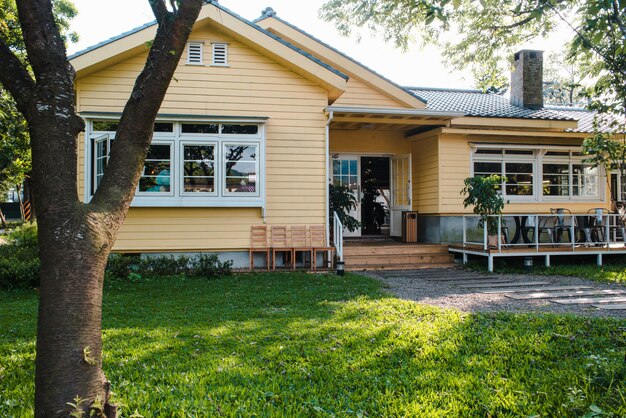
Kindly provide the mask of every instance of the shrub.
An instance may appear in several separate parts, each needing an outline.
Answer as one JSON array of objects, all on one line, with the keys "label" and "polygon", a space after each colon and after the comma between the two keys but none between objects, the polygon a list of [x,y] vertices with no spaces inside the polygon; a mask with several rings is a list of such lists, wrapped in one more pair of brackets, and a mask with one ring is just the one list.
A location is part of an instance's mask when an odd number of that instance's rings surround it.
[{"label": "shrub", "polygon": [[8,239],[9,243],[15,245],[23,247],[37,247],[38,243],[38,239],[37,234],[38,232],[36,223],[25,223],[20,226],[11,230],[8,234]]},{"label": "shrub", "polygon": [[139,259],[135,256],[112,254],[109,259],[106,272],[108,279],[116,279],[134,281],[144,278],[168,276],[178,276],[183,275],[191,277],[197,277],[210,278],[228,275],[231,273],[232,261],[221,262],[216,254],[204,254],[192,257],[180,256],[162,256],[150,257]]},{"label": "shrub", "polygon": [[36,246],[18,245],[13,242],[0,246],[0,288],[6,289],[19,288],[35,287],[39,285],[39,276],[40,264],[37,247]]}]

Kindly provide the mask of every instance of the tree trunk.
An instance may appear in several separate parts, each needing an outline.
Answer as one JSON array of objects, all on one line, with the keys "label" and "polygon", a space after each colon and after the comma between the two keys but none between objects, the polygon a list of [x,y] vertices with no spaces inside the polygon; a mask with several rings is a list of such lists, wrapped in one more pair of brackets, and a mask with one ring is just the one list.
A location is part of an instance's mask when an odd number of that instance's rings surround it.
[{"label": "tree trunk", "polygon": [[[108,383],[102,370],[102,360],[101,318],[103,277],[108,251],[98,251],[92,243],[103,237],[80,220],[73,222],[55,217],[41,216],[39,220],[39,244],[41,260],[41,280],[36,363],[36,417],[56,417],[67,416],[72,410],[68,404],[80,398],[78,407],[83,410],[97,405],[98,401],[104,406],[108,403]],[[61,234],[70,239],[63,243],[56,239]],[[59,226],[67,230],[58,231]]]}]

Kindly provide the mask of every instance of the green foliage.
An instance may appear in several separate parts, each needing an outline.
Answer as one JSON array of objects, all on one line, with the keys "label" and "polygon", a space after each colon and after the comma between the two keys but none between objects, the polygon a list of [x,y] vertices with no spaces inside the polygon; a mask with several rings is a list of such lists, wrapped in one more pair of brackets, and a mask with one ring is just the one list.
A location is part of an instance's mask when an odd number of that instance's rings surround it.
[{"label": "green foliage", "polygon": [[[618,176],[624,180],[625,169],[624,162],[626,158],[626,141],[622,141],[614,140],[614,135],[611,133],[604,133],[599,131],[596,125],[593,136],[586,138],[583,142],[582,153],[588,157],[583,161],[591,164],[595,167],[600,167],[606,173],[616,170],[618,172]],[[608,188],[610,189],[609,196],[613,199],[613,194],[611,188],[610,176],[606,176]],[[594,126],[598,122],[594,121]]]},{"label": "green foliage", "polygon": [[[432,307],[383,295],[379,281],[351,274],[345,276],[300,274],[239,275],[210,281],[166,278],[136,283],[110,282],[105,289],[103,308],[103,364],[117,403],[123,404],[121,416],[220,416],[387,417],[391,416],[436,417],[579,417],[596,410],[618,417],[626,415],[626,386],[624,320],[584,318],[564,315],[468,314]],[[0,417],[33,416],[34,371],[37,295],[31,291],[0,292]]]},{"label": "green foliage", "polygon": [[[365,28],[382,35],[387,40],[404,49],[414,40],[419,39],[423,42],[439,45],[446,61],[455,68],[474,67],[502,67],[504,63],[508,63],[514,50],[538,37],[547,37],[561,25],[570,26],[574,34],[567,48],[567,62],[581,62],[582,76],[591,78],[596,82],[588,94],[594,99],[594,109],[624,116],[626,103],[626,6],[623,2],[599,0],[569,1],[522,0],[427,0],[417,2],[413,0],[328,0],[319,12],[324,20],[334,22],[341,33],[349,34],[356,28]],[[454,30],[454,36],[442,36],[442,31]]]},{"label": "green foliage", "polygon": [[111,254],[109,258],[106,270],[106,278],[111,279],[134,281],[139,281],[143,279],[166,276],[184,276],[206,278],[212,278],[225,276],[231,274],[232,261],[221,262],[216,254],[201,254],[190,257],[182,256],[152,256],[144,258],[133,256],[118,254]]},{"label": "green foliage", "polygon": [[4,245],[0,245],[0,289],[36,287],[39,285],[40,264],[38,255],[37,236],[37,229],[36,224],[25,224],[10,231],[8,235],[8,243]]},{"label": "green foliage", "polygon": [[38,244],[38,231],[37,224],[33,222],[34,223],[25,223],[9,231],[7,238],[10,243],[19,246],[25,247],[36,248]]},{"label": "green foliage", "polygon": [[348,214],[350,211],[356,208],[357,201],[355,196],[349,188],[332,184],[329,184],[329,219],[331,226],[333,223],[333,213],[337,213],[344,227],[350,231],[354,231],[360,226],[360,222]]},{"label": "green foliage", "polygon": [[498,215],[501,215],[504,207],[504,200],[500,192],[502,185],[506,180],[504,177],[497,175],[489,176],[478,176],[466,178],[464,182],[465,187],[461,190],[461,194],[466,196],[463,201],[464,207],[473,206],[473,213],[480,216],[479,226],[483,227],[486,222],[488,231],[491,234],[497,233],[498,227]]}]

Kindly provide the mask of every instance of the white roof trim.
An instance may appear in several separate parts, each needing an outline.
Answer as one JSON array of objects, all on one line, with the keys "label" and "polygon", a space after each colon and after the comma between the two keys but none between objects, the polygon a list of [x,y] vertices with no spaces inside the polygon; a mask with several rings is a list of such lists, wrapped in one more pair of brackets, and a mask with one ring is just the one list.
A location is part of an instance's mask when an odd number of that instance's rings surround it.
[{"label": "white roof trim", "polygon": [[389,108],[365,108],[353,107],[331,106],[326,107],[326,112],[343,113],[359,113],[383,115],[394,115],[417,116],[446,117],[454,118],[457,117],[464,117],[466,113],[460,112],[455,112],[431,110],[419,109]]}]

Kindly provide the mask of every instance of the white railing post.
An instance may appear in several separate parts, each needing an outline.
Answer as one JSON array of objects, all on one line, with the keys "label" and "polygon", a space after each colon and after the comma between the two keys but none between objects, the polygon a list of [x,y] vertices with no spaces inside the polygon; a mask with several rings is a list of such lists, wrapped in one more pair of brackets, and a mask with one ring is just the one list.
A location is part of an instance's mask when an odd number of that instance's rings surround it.
[{"label": "white railing post", "polygon": [[576,220],[575,219],[575,215],[571,214],[573,215],[570,215],[571,219],[570,234],[570,238],[572,246],[572,251],[575,251],[575,224]]},{"label": "white railing post", "polygon": [[333,212],[333,243],[335,247],[337,256],[338,256],[340,262],[343,262],[343,225],[336,212]]},{"label": "white railing post", "polygon": [[486,251],[488,248],[488,219],[483,225],[483,231],[484,229],[483,238],[483,249]]},{"label": "white railing post", "polygon": [[534,237],[536,245],[536,252],[539,252],[539,227],[538,229],[539,223],[539,215],[534,215],[535,219],[534,230]]},{"label": "white railing post", "polygon": [[501,252],[501,246],[502,228],[502,224],[501,226],[502,219],[502,215],[498,216],[498,231],[497,244],[498,252]]},{"label": "white railing post", "polygon": [[607,216],[605,227],[605,237],[606,245],[607,249],[610,248],[610,229],[611,215],[607,214],[606,216]]}]

